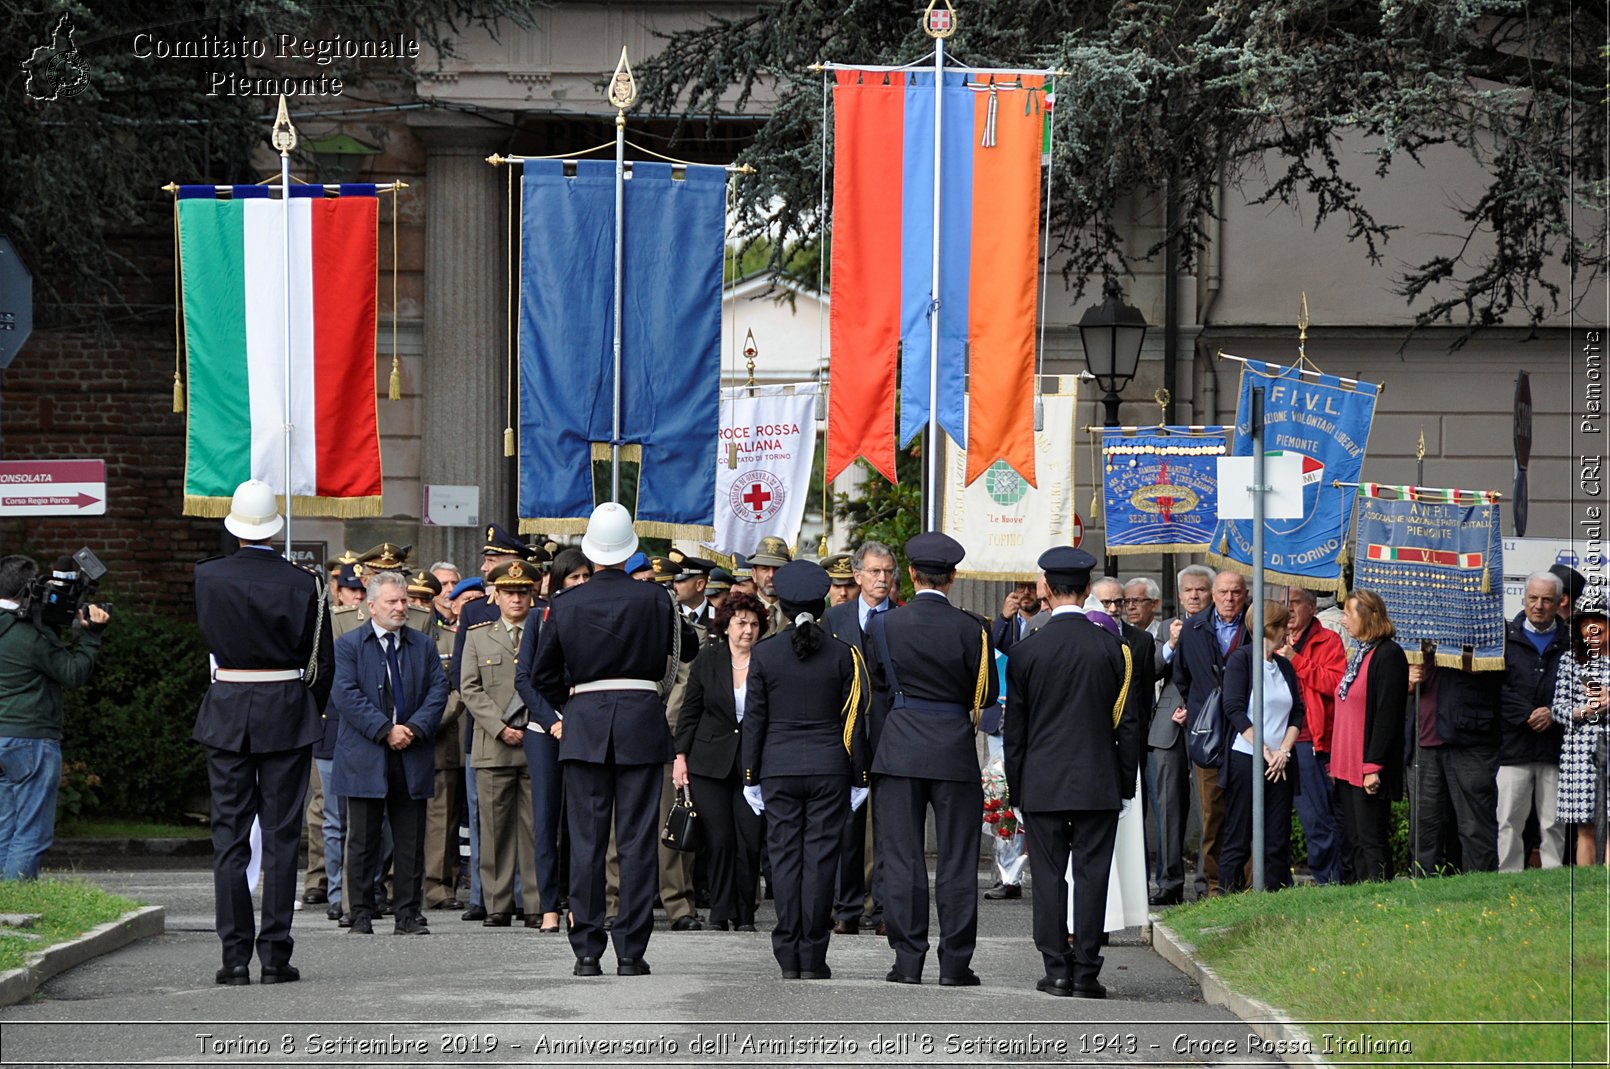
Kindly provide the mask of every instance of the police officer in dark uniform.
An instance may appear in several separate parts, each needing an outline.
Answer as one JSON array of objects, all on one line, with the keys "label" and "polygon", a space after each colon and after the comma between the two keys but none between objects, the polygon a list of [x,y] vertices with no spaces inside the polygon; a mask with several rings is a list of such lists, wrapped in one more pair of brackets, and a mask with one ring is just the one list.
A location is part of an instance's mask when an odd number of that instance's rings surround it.
[{"label": "police officer in dark uniform", "polygon": [[841,832],[850,810],[852,785],[865,799],[865,733],[859,728],[869,706],[868,679],[857,648],[827,635],[818,622],[830,583],[827,573],[816,563],[795,560],[779,569],[774,582],[782,612],[790,622],[781,633],[757,642],[752,654],[741,730],[747,795],[760,790],[767,819],[767,836],[777,916],[772,945],[784,979],[829,979],[832,973],[825,959],[833,922],[833,905]]},{"label": "police officer in dark uniform", "polygon": [[300,972],[290,964],[299,841],[313,745],[323,734],[322,716],[333,685],[334,665],[326,579],[285,560],[268,542],[284,527],[273,491],[267,484],[253,479],[236,488],[224,525],[241,543],[236,553],[203,561],[195,568],[195,598],[201,635],[213,659],[212,682],[198,712],[192,737],[206,747],[212,806],[216,924],[224,961],[215,978],[222,985],[248,985],[256,917],[246,878],[253,818],[260,822],[263,857],[262,925],[255,935],[262,984],[298,981]]},{"label": "police officer in dark uniform", "polygon": [[970,967],[977,933],[979,833],[983,796],[975,739],[978,710],[996,702],[998,688],[988,624],[983,618],[950,605],[947,593],[966,550],[948,535],[932,531],[912,538],[905,547],[915,594],[909,604],[868,618],[873,681],[888,694],[887,713],[876,740],[872,767],[875,847],[878,853],[887,936],[896,958],[886,981],[919,984],[928,948],[928,881],[924,850],[926,809],[933,808],[938,850],[935,892],[940,928],[938,953],[941,986],[976,986],[980,981]]},{"label": "police officer in dark uniform", "polygon": [[[1052,607],[1048,623],[1016,642],[1007,661],[1007,706],[1004,722],[1004,759],[1011,800],[1024,814],[1030,860],[1037,882],[1033,899],[1033,934],[1046,970],[1036,989],[1055,996],[1105,997],[1105,989],[1098,981],[1110,869],[1121,807],[1133,800],[1142,745],[1145,702],[1128,703],[1134,672],[1130,647],[1085,617],[1082,608],[1096,559],[1082,550],[1062,545],[1047,551],[1037,561],[1043,572],[1042,594]],[[1068,943],[1066,871],[1071,851],[1075,889],[1074,946]]]},{"label": "police officer in dark uniform", "polygon": [[559,741],[571,846],[570,905],[575,920],[570,935],[577,977],[601,975],[600,957],[610,936],[604,929],[606,853],[613,810],[621,875],[619,911],[612,932],[619,976],[648,975],[644,954],[653,926],[653,900],[657,885],[658,801],[664,766],[675,757],[665,702],[678,662],[691,660],[697,652],[697,636],[678,611],[672,596],[656,583],[633,582],[622,568],[639,544],[628,511],[619,503],[607,502],[594,509],[581,547],[596,569],[591,581],[556,594],[539,638],[531,677],[552,708],[532,710]]}]

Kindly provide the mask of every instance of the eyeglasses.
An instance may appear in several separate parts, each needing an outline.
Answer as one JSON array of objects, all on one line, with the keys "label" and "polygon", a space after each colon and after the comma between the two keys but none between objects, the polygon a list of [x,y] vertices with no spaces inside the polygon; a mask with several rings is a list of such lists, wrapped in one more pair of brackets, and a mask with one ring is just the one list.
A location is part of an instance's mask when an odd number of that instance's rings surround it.
[{"label": "eyeglasses", "polygon": [[864,574],[874,577],[889,578],[895,576],[895,570],[892,568],[864,568],[860,570]]},{"label": "eyeglasses", "polygon": [[1101,604],[1108,607],[1116,607],[1124,604],[1125,600],[1121,598],[1113,598],[1109,599],[1099,599]]}]

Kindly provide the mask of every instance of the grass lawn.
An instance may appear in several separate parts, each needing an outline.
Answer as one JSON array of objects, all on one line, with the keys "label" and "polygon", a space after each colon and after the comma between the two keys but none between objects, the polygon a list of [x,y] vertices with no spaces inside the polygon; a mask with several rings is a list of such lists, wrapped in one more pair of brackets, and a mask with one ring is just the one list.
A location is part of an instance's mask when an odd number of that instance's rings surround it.
[{"label": "grass lawn", "polygon": [[171,824],[167,823],[105,820],[76,820],[60,822],[55,830],[57,839],[78,838],[94,839],[207,838],[211,832],[205,823]]},{"label": "grass lawn", "polygon": [[1356,1043],[1362,1034],[1376,1042],[1332,1048],[1336,1063],[1497,1065],[1502,1064],[1607,1065],[1607,917],[1610,913],[1610,870],[1600,867],[1467,876],[1355,886],[1301,887],[1275,893],[1221,897],[1167,910],[1164,921],[1233,987],[1286,1011],[1320,1045],[1328,1032]]},{"label": "grass lawn", "polygon": [[46,878],[35,881],[0,881],[0,913],[40,914],[40,920],[24,932],[37,937],[30,939],[9,928],[0,928],[0,973],[23,965],[29,955],[51,944],[73,938],[99,925],[117,918],[140,904],[107,893],[84,880]]}]

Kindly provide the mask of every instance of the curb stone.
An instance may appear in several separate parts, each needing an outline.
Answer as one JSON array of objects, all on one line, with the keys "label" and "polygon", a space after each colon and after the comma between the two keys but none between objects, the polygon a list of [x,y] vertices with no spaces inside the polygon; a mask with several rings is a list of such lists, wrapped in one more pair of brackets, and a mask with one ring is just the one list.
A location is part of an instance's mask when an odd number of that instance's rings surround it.
[{"label": "curb stone", "polygon": [[1328,1062],[1316,1054],[1305,1053],[1318,1047],[1311,1036],[1281,1011],[1270,1005],[1234,990],[1211,968],[1196,957],[1194,946],[1184,941],[1165,924],[1156,913],[1149,918],[1148,930],[1151,934],[1150,944],[1158,954],[1199,984],[1208,1003],[1223,1006],[1245,1022],[1249,1030],[1278,1048],[1278,1055],[1285,1064],[1296,1066],[1329,1066]]},{"label": "curb stone", "polygon": [[52,945],[32,955],[24,966],[0,974],[0,1006],[15,1004],[29,997],[44,983],[76,965],[119,949],[139,939],[161,934],[165,925],[165,908],[157,906],[146,906],[132,910],[121,917],[92,929],[76,938]]}]

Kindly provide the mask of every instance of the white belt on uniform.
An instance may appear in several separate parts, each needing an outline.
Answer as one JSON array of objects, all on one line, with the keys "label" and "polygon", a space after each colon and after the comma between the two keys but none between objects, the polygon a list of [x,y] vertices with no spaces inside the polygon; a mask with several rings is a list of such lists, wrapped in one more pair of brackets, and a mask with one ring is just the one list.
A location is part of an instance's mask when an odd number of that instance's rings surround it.
[{"label": "white belt on uniform", "polygon": [[607,678],[575,684],[570,691],[571,696],[589,693],[608,691],[637,691],[658,692],[659,688],[657,681],[629,678]]},{"label": "white belt on uniform", "polygon": [[301,669],[266,669],[260,670],[216,668],[213,674],[214,681],[239,683],[265,683],[300,680],[304,677]]}]

